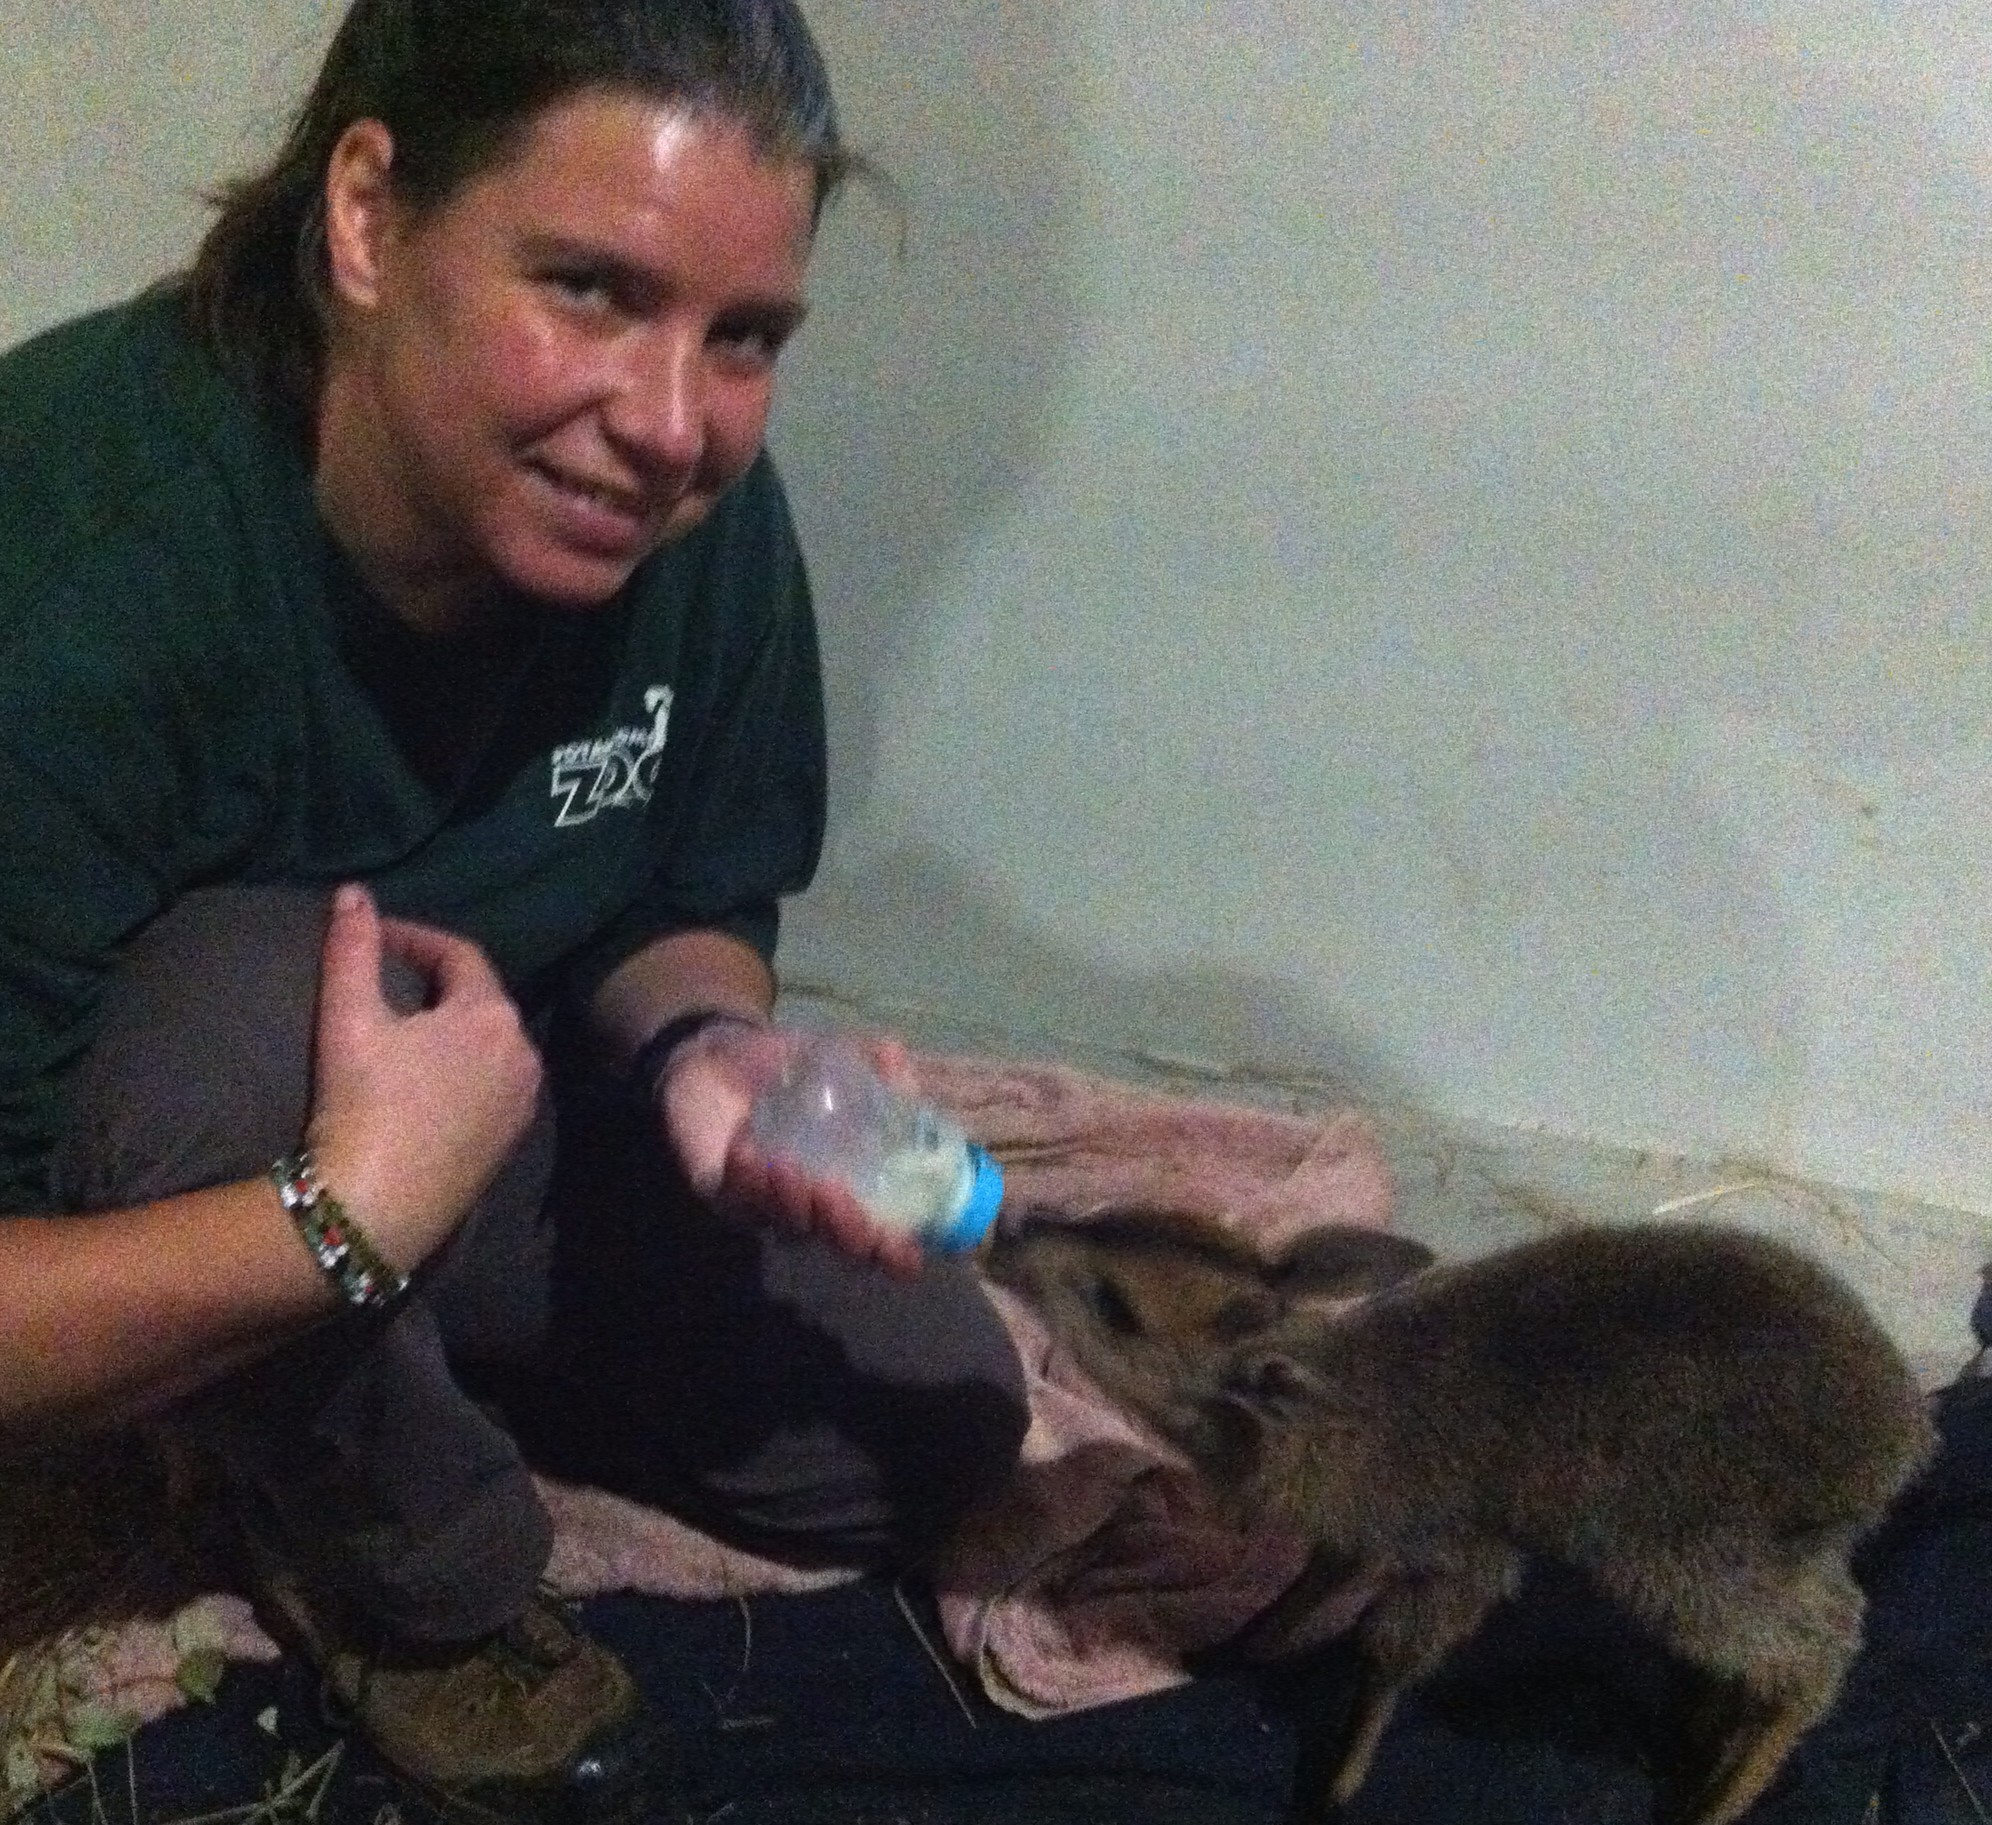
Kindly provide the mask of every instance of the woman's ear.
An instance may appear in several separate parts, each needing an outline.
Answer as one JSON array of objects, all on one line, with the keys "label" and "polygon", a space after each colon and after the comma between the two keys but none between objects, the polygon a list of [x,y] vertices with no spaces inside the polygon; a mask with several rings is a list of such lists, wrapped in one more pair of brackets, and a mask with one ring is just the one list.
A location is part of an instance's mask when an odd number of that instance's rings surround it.
[{"label": "woman's ear", "polygon": [[396,208],[391,179],[394,139],[381,121],[367,117],[350,123],[339,137],[328,160],[324,180],[325,238],[330,290],[334,299],[365,310],[378,302],[386,245],[393,223]]}]

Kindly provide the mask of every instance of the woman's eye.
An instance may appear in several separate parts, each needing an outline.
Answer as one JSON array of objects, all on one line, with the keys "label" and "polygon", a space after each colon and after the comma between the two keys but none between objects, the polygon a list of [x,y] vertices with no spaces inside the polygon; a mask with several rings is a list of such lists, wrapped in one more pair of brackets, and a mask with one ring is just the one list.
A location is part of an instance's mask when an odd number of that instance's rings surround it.
[{"label": "woman's eye", "polygon": [[719,315],[709,329],[709,344],[721,357],[745,369],[761,372],[772,368],[801,322],[801,311],[782,308],[755,308]]},{"label": "woman's eye", "polygon": [[726,358],[743,366],[758,369],[774,366],[780,351],[781,343],[765,330],[755,328],[734,330],[722,329],[715,332],[714,343]]},{"label": "woman's eye", "polygon": [[604,308],[613,302],[614,293],[611,282],[605,274],[585,270],[555,272],[547,276],[549,284],[565,298],[571,302],[591,308]]}]

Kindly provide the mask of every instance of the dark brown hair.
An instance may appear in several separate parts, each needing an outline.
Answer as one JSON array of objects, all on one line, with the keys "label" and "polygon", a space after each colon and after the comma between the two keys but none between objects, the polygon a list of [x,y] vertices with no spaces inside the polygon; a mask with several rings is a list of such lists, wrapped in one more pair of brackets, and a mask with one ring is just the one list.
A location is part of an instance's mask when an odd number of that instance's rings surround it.
[{"label": "dark brown hair", "polygon": [[353,121],[377,118],[393,136],[392,180],[401,199],[418,210],[438,207],[471,178],[506,156],[530,121],[550,105],[583,89],[620,90],[739,121],[768,156],[806,161],[816,172],[816,212],[862,164],[840,141],[827,73],[813,37],[793,0],[354,0],[276,157],[263,171],[224,186],[214,197],[218,210],[185,281],[190,320],[223,365],[266,407],[302,426],[315,408],[328,305],[322,187],[331,151]]}]

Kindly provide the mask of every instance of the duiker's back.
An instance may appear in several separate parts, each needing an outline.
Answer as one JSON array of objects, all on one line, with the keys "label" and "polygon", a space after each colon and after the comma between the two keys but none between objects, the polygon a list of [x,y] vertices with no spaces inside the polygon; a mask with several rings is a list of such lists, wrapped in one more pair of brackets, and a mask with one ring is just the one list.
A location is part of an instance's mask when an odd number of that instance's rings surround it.
[{"label": "duiker's back", "polygon": [[1826,1271],[1789,1249],[1746,1233],[1698,1224],[1579,1229],[1417,1277],[1333,1324],[1290,1325],[1260,1341],[1307,1367],[1318,1385],[1306,1427],[1324,1461],[1310,1470],[1333,1479],[1346,1421],[1384,1454],[1365,1463],[1363,1503],[1423,1525],[1463,1504],[1519,1544],[1564,1553],[1585,1540],[1618,1549],[1715,1527],[1805,1548],[1870,1523],[1927,1447],[1927,1420],[1899,1354],[1856,1298]]}]

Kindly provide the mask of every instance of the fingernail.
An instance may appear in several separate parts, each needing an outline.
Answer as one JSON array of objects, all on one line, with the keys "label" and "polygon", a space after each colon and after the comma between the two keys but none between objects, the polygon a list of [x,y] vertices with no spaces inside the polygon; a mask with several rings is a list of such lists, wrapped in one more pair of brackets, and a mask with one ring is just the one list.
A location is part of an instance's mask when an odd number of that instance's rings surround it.
[{"label": "fingernail", "polygon": [[355,883],[343,883],[335,891],[335,905],[338,910],[344,912],[355,912],[363,909],[365,904],[364,890]]}]

